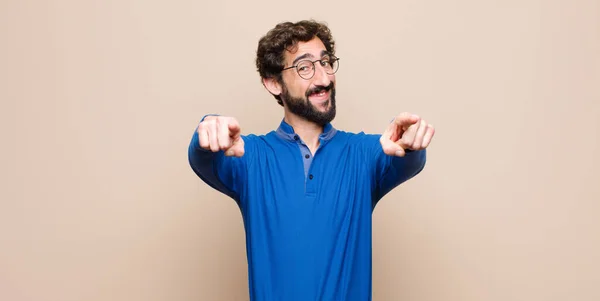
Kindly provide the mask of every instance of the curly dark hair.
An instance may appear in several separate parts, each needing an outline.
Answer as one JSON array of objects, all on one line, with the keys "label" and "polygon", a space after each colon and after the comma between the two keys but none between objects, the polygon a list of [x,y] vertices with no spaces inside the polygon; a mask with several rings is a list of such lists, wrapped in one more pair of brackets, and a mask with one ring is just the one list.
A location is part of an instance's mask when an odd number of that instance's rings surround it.
[{"label": "curly dark hair", "polygon": [[[335,43],[330,30],[325,23],[312,20],[303,20],[295,23],[289,22],[283,22],[278,24],[259,40],[258,45],[256,61],[256,66],[261,78],[261,80],[265,78],[273,78],[280,83],[282,82],[281,72],[284,67],[284,51],[287,50],[293,51],[298,42],[307,42],[317,37],[322,41],[330,55],[335,55]],[[274,95],[280,105],[283,105],[281,98],[278,95]]]}]

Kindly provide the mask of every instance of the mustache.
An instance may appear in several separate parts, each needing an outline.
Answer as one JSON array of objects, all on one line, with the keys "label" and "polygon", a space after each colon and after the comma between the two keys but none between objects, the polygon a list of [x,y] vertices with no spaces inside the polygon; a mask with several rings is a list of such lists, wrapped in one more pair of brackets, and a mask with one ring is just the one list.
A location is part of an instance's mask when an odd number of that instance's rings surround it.
[{"label": "mustache", "polygon": [[334,89],[334,85],[332,81],[328,86],[317,86],[307,91],[305,96],[308,98],[311,94],[318,93],[323,92],[321,91],[326,91],[326,92],[331,90]]}]

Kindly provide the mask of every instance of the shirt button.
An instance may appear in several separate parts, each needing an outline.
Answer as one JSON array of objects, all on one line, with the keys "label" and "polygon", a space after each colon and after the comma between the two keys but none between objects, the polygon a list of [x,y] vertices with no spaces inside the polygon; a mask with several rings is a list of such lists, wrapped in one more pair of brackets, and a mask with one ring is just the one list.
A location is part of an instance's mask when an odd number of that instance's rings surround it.
[{"label": "shirt button", "polygon": [[296,141],[299,140],[299,136],[295,135],[294,137],[294,141],[295,139]]},{"label": "shirt button", "polygon": [[311,155],[307,154],[305,156],[306,159],[310,158],[310,156]]},{"label": "shirt button", "polygon": [[309,176],[309,179],[313,180],[311,179],[313,179],[313,175],[311,173]]}]

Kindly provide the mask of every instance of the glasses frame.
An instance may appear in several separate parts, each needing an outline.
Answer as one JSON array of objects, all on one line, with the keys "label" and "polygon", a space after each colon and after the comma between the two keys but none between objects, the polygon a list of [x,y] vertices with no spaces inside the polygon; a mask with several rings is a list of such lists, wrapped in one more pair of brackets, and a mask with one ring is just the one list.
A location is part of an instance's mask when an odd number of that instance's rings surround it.
[{"label": "glasses frame", "polygon": [[[316,70],[315,62],[319,62],[322,64],[324,59],[320,59],[316,60],[313,61],[308,59],[305,59],[300,61],[295,65],[282,69],[281,73],[282,72],[289,69],[295,68],[299,76],[304,79],[308,80],[315,76]],[[304,62],[308,62],[312,63],[313,67],[312,75],[310,77],[306,78],[301,75],[300,76],[300,71],[298,70],[298,66]],[[339,67],[339,62],[340,58],[335,56],[330,56],[329,61],[333,66],[333,63],[337,63],[337,67],[336,68],[332,73],[326,72],[328,75],[332,75],[336,73],[338,71]]]}]

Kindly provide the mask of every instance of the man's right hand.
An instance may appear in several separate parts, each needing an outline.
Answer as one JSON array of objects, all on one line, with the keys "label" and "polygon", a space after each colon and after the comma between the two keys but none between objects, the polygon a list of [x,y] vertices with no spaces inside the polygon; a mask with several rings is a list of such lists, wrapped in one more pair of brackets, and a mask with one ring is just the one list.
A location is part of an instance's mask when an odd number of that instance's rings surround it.
[{"label": "man's right hand", "polygon": [[241,129],[236,119],[232,117],[218,116],[207,116],[199,125],[197,130],[201,148],[212,151],[213,152],[224,151],[226,156],[233,156],[240,157],[244,155],[244,142],[241,136]]}]

